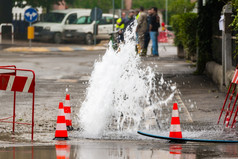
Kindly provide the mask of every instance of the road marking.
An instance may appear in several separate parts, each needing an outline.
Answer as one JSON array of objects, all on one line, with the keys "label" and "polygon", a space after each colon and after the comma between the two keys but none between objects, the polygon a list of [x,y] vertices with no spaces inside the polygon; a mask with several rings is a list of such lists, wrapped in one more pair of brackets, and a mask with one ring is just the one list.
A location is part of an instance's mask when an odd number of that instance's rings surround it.
[{"label": "road marking", "polygon": [[83,46],[81,47],[30,47],[32,48],[28,47],[12,47],[4,49],[4,51],[11,52],[42,52],[40,53],[45,52],[69,52],[83,50],[89,51],[98,50],[103,50],[107,49],[107,47],[101,46]]},{"label": "road marking", "polygon": [[179,94],[178,89],[175,94],[175,98],[177,101],[178,105],[182,108],[183,112],[185,112],[185,117],[188,122],[192,123],[193,121],[191,116],[187,108],[183,102]]}]

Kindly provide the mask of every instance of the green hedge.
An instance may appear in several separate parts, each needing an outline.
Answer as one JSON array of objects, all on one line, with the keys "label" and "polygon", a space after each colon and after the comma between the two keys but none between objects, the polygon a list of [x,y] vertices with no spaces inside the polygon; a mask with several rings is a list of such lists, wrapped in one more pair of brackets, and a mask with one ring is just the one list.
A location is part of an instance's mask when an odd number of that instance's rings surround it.
[{"label": "green hedge", "polygon": [[174,30],[175,36],[174,42],[176,46],[182,45],[185,49],[189,57],[194,56],[195,56],[197,48],[197,17],[198,17],[196,13],[184,13],[184,14],[172,16],[172,25]]}]

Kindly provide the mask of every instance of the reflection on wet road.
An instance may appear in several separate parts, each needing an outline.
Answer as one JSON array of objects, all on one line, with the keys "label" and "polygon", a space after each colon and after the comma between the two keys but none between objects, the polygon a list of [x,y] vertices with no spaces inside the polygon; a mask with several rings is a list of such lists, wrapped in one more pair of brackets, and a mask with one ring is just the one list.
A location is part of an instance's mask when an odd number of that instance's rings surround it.
[{"label": "reflection on wet road", "polygon": [[231,158],[238,157],[238,144],[217,144],[191,143],[183,144],[169,143],[155,140],[151,141],[112,141],[84,140],[83,142],[81,141],[74,142],[68,141],[59,141],[55,142],[55,145],[47,146],[34,146],[16,147],[12,147],[0,148],[0,159],[160,159],[158,158],[165,159],[189,159],[212,158]]}]

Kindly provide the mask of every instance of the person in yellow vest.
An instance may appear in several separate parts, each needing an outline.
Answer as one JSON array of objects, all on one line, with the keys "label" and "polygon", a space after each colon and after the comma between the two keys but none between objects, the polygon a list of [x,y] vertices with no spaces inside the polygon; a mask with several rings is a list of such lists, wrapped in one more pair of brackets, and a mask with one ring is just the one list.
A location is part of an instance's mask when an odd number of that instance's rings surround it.
[{"label": "person in yellow vest", "polygon": [[135,11],[135,17],[137,21],[140,15],[140,11],[138,10]]},{"label": "person in yellow vest", "polygon": [[[140,50],[141,50],[139,43],[138,36],[138,32],[136,32],[136,45],[135,49],[138,54],[140,54]],[[135,12],[134,16],[138,23],[138,21],[140,15],[140,11],[137,9]]]},{"label": "person in yellow vest", "polygon": [[122,29],[124,29],[125,25],[124,23],[121,23],[123,18],[127,17],[126,16],[126,13],[124,12],[121,13],[121,18],[118,18],[116,22],[116,28],[117,30]]},{"label": "person in yellow vest", "polygon": [[124,41],[123,31],[125,27],[125,26],[124,22],[123,22],[126,16],[126,13],[124,12],[121,13],[121,18],[118,18],[116,22],[116,29],[118,32],[118,41],[119,43]]}]

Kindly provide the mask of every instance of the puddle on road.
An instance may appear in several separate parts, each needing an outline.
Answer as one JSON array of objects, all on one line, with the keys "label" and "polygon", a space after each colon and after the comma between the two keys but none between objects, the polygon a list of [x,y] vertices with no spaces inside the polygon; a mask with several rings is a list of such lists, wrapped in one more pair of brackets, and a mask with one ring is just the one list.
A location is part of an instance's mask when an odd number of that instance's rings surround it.
[{"label": "puddle on road", "polygon": [[81,141],[72,143],[63,141],[54,143],[56,145],[48,146],[37,146],[15,147],[0,148],[0,159],[40,159],[44,158],[49,159],[65,158],[74,159],[108,159],[106,158],[115,159],[154,159],[163,158],[161,159],[174,158],[178,159],[187,158],[191,159],[204,158],[223,158],[238,157],[238,144],[197,144],[193,143],[181,144],[171,144],[163,142],[157,140],[151,141],[105,141],[89,140],[88,142],[84,140],[83,142]]}]

